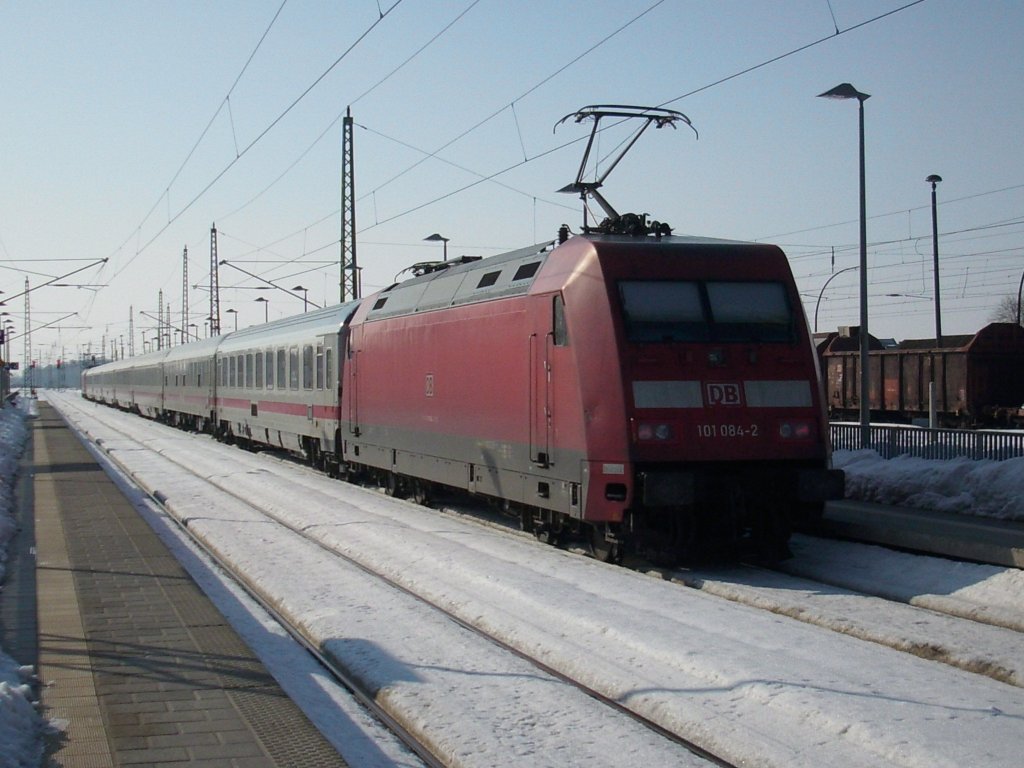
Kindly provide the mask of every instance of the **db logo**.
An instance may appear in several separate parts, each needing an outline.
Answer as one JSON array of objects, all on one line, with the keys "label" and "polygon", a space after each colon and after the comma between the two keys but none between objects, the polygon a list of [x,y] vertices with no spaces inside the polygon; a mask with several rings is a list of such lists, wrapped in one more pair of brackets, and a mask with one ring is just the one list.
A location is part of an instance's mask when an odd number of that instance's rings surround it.
[{"label": "db logo", "polygon": [[740,389],[738,384],[732,383],[706,383],[706,397],[708,405],[741,406]]}]

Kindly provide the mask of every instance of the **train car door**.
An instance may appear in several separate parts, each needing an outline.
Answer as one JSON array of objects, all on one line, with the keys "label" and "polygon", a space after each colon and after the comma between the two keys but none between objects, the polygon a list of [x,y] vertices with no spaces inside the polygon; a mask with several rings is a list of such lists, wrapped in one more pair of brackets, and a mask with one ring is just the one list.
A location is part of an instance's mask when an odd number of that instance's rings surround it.
[{"label": "train car door", "polygon": [[[552,383],[553,373],[551,352],[554,342],[552,296],[532,297],[529,316],[533,327],[529,339],[529,427],[530,461],[537,466],[546,467],[552,463],[551,446],[552,416]],[[554,300],[558,303],[562,298],[558,296]]]}]

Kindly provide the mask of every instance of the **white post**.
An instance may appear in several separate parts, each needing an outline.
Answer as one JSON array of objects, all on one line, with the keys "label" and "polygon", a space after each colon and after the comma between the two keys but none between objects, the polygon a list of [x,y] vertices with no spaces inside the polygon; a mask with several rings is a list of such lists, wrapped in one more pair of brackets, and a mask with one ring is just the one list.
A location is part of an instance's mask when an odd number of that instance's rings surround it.
[{"label": "white post", "polygon": [[929,382],[929,428],[934,429],[938,428],[937,417],[936,389],[934,380]]}]

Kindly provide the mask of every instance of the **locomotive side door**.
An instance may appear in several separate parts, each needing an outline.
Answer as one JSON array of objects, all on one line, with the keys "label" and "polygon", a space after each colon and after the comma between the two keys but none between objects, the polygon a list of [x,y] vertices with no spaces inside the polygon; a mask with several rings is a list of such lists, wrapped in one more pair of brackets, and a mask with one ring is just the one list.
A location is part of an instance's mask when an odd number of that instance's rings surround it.
[{"label": "locomotive side door", "polygon": [[560,306],[561,295],[532,297],[529,314],[532,332],[529,337],[529,427],[530,461],[537,466],[546,467],[553,463],[551,439],[553,414],[552,409],[552,348],[555,342],[554,330],[556,307]]},{"label": "locomotive side door", "polygon": [[548,353],[550,335],[533,333],[529,338],[529,399],[530,421],[529,426],[530,462],[540,466],[546,466],[550,463],[549,444],[551,422],[550,403],[550,359]]},{"label": "locomotive side door", "polygon": [[350,337],[346,346],[346,362],[344,366],[346,378],[345,387],[347,387],[349,433],[355,436],[360,434],[358,419],[358,400],[359,392],[358,381],[359,353]]}]

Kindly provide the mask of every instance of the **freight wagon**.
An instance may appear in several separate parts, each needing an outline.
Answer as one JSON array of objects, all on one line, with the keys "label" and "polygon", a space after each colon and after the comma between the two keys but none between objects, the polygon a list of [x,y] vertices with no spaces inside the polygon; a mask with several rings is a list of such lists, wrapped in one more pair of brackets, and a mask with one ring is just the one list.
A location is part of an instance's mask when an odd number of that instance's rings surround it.
[{"label": "freight wagon", "polygon": [[[908,423],[929,417],[930,391],[934,382],[936,412],[941,426],[1014,426],[1024,422],[1021,411],[1024,404],[1024,328],[1012,323],[992,323],[973,335],[943,337],[941,346],[934,339],[908,340],[886,349],[874,338],[869,346],[869,406],[873,417]],[[860,403],[860,369],[859,340],[855,331],[830,334],[819,346],[827,384],[826,400],[831,420],[858,419]]]}]

